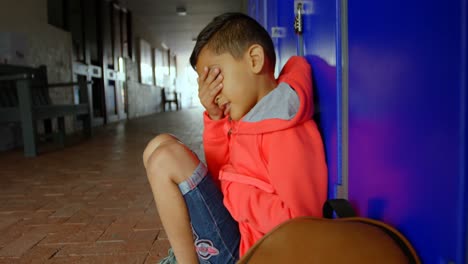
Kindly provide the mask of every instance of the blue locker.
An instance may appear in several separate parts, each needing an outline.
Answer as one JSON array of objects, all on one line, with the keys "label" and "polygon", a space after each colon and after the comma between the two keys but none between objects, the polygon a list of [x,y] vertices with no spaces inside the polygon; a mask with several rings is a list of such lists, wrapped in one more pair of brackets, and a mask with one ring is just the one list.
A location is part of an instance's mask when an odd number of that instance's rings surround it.
[{"label": "blue locker", "polygon": [[258,22],[257,9],[257,5],[258,0],[248,0],[248,12],[247,12],[250,17],[255,18]]},{"label": "blue locker", "polygon": [[[255,19],[269,32],[272,37],[275,46],[277,57],[277,74],[291,56],[297,55],[297,39],[294,31],[293,24],[294,23],[293,0],[249,0],[248,14]],[[279,35],[272,32],[274,28],[279,28],[280,32]],[[286,12],[288,10],[291,12]]]},{"label": "blue locker", "polygon": [[277,39],[278,60],[277,61],[278,67],[280,70],[291,56],[297,55],[297,39],[294,30],[293,25],[294,21],[294,17],[293,0],[276,0],[274,1],[268,1],[268,3],[276,5],[276,9],[278,10],[278,17],[276,26],[283,29],[285,34],[280,38]]},{"label": "blue locker", "polygon": [[466,1],[455,0],[443,2],[437,1],[376,1],[365,0],[357,2],[351,0],[348,7],[349,53],[349,198],[361,214],[390,223],[403,232],[415,246],[424,263],[466,263],[466,193],[466,108]]},{"label": "blue locker", "polygon": [[[280,38],[274,36],[273,31],[272,33],[273,28],[278,26],[278,0],[249,0],[249,15],[257,20],[269,33],[274,43],[275,47],[275,51],[277,55],[277,63],[278,62],[280,57],[278,48],[280,44]],[[277,64],[277,71],[279,68],[279,62]],[[291,41],[294,41],[293,37]]]},{"label": "blue locker", "polygon": [[316,113],[315,118],[319,124],[324,142],[329,173],[329,197],[333,198],[337,197],[338,186],[342,184],[341,169],[341,145],[337,143],[341,141],[341,118],[340,120],[341,105],[339,101],[341,93],[341,87],[339,78],[341,70],[341,66],[338,62],[339,56],[336,32],[337,26],[337,6],[335,1],[324,1],[314,1],[312,7],[308,7],[313,13],[303,15],[303,34],[304,56],[312,66],[313,72],[315,92]]},{"label": "blue locker", "polygon": [[[338,114],[341,110],[339,102],[340,87],[337,81],[337,71],[341,71],[340,65],[337,66],[337,50],[336,45],[337,39],[336,35],[337,17],[336,18],[337,6],[335,1],[316,1],[306,9],[312,9],[314,13],[303,15],[304,38],[304,53],[305,57],[312,66],[314,77],[316,111],[315,118],[319,124],[324,142],[329,170],[329,196],[333,198],[336,197],[337,186],[341,184],[340,167],[339,159],[341,155],[338,143],[340,139],[340,120]],[[294,5],[294,0],[290,0],[274,1],[270,0],[267,7],[268,12],[269,30],[271,34],[271,27],[277,27],[284,28],[286,33],[285,37],[273,38],[277,52],[277,65],[280,70],[290,57],[298,54],[298,39],[293,27],[295,18]]]},{"label": "blue locker", "polygon": [[248,0],[248,15],[253,18],[258,22],[265,28],[267,29],[267,26],[265,22],[266,19],[265,19],[268,15],[265,9],[268,4],[269,7],[269,2],[266,0]]},{"label": "blue locker", "polygon": [[[414,245],[424,263],[468,263],[467,232],[468,201],[466,171],[467,158],[468,90],[467,19],[468,9],[466,0],[455,0],[444,4],[432,0],[421,3],[402,1],[372,1],[368,0],[356,2],[316,0],[307,2],[313,3],[313,13],[303,16],[304,31],[303,40],[304,55],[312,66],[314,75],[318,110],[315,117],[319,121],[325,144],[329,169],[329,197],[337,197],[337,186],[343,183],[342,174],[348,172],[347,196],[360,214],[392,224],[405,234]],[[262,2],[266,15],[256,14],[256,18],[268,22],[261,22],[269,31],[275,26],[287,28],[285,37],[274,39],[278,57],[278,64],[281,68],[289,57],[297,54],[298,41],[292,27],[294,19],[294,0],[272,0]],[[342,9],[348,17],[342,25]],[[349,87],[349,94],[344,93],[343,87]],[[341,63],[349,58],[349,65]],[[350,78],[341,78],[345,72]],[[348,168],[343,159],[349,159]],[[344,147],[345,143],[349,148],[348,153]]]},{"label": "blue locker", "polygon": [[[303,15],[304,35],[304,55],[313,68],[315,92],[316,113],[314,117],[319,124],[324,142],[329,170],[329,197],[336,198],[336,188],[341,182],[339,157],[341,156],[338,142],[340,138],[340,120],[338,115],[340,111],[339,96],[340,90],[337,81],[337,70],[341,71],[340,65],[337,66],[337,54],[336,17],[337,7],[335,1],[314,2],[314,14]],[[281,69],[290,57],[298,54],[298,38],[294,30],[294,21],[295,17],[294,6],[294,0],[270,0],[266,1],[258,0],[250,0],[249,15],[253,17],[263,25],[273,37],[277,55],[277,70]],[[285,34],[279,37],[275,37],[272,31],[273,28],[281,28]],[[262,9],[268,13],[261,14]]]}]

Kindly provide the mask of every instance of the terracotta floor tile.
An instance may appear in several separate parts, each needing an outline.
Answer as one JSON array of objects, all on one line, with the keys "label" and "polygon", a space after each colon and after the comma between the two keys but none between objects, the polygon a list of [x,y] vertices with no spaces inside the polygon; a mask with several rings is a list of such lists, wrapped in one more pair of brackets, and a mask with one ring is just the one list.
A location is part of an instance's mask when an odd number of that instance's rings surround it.
[{"label": "terracotta floor tile", "polygon": [[133,230],[132,226],[113,223],[105,232],[99,239],[98,242],[123,242],[128,241],[128,240],[132,235],[134,231]]},{"label": "terracotta floor tile", "polygon": [[29,250],[19,259],[19,263],[22,263],[27,264],[25,263],[36,264],[43,263],[50,259],[50,258],[60,250],[60,246],[35,246],[35,247],[30,250]]},{"label": "terracotta floor tile", "polygon": [[165,132],[175,134],[191,148],[204,160],[201,144],[202,120],[201,108],[158,114],[96,128],[92,139],[80,141],[63,149],[45,152],[34,158],[24,158],[21,150],[0,153],[0,229],[0,263],[155,263],[166,255],[170,246],[159,218],[141,159],[145,146],[155,135]]},{"label": "terracotta floor tile", "polygon": [[66,258],[62,257],[56,257],[45,263],[50,264],[70,264],[68,263],[77,264],[139,264],[144,263],[147,257],[148,253],[138,253],[136,254],[112,255],[93,256],[89,256],[67,257]]},{"label": "terracotta floor tile", "polygon": [[46,237],[46,233],[39,231],[33,231],[27,233],[13,241],[4,247],[0,251],[0,256],[5,257],[20,257],[30,249],[32,248],[42,240]]},{"label": "terracotta floor tile", "polygon": [[14,241],[20,237],[24,234],[33,229],[33,227],[25,225],[22,221],[10,226],[2,231],[2,235],[0,237],[0,248],[3,248],[13,241]]}]

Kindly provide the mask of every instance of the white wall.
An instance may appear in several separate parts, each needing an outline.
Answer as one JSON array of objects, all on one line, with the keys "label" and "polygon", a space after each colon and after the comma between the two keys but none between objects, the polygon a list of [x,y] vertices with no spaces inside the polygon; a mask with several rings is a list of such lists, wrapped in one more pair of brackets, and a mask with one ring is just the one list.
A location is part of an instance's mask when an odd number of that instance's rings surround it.
[{"label": "white wall", "polygon": [[198,87],[196,79],[198,77],[195,71],[192,67],[189,62],[189,58],[190,54],[189,53],[177,56],[177,70],[176,89],[182,93],[182,108],[198,107],[201,106],[198,97]]},{"label": "white wall", "polygon": [[[71,55],[72,47],[71,34],[48,24],[47,19],[47,0],[4,0],[0,2],[0,32],[13,32],[21,36],[26,41],[25,64],[32,66],[37,66],[43,64],[48,67],[48,77],[50,82],[67,82],[72,80],[72,60]],[[71,97],[67,99],[69,103],[73,102]]]},{"label": "white wall", "polygon": [[128,118],[135,118],[151,114],[157,112],[161,112],[161,89],[155,86],[148,85],[138,82],[138,66],[136,62],[129,59],[125,59],[126,69],[126,73],[127,81],[126,81],[128,96]]},{"label": "white wall", "polygon": [[[14,39],[13,42],[24,54],[24,58],[19,59],[24,65],[33,66],[46,65],[48,70],[48,78],[50,83],[59,82],[68,82],[72,81],[72,47],[71,34],[48,24],[47,19],[47,0],[2,0],[0,3],[0,35],[3,36],[0,50],[5,50],[8,40]],[[18,124],[2,124],[0,127],[0,150],[9,149],[17,146],[22,143],[18,136]],[[49,90],[51,98],[54,103],[63,104],[73,103],[73,95],[72,88],[57,88]],[[66,124],[67,132],[71,132],[74,130],[73,117],[66,117]]]}]

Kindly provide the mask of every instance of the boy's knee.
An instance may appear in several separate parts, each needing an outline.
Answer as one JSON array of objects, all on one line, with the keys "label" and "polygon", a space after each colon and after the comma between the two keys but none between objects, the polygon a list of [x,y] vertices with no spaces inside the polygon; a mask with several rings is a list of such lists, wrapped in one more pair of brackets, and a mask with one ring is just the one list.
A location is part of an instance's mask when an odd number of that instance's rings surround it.
[{"label": "boy's knee", "polygon": [[170,142],[177,142],[178,140],[177,138],[169,134],[160,134],[151,140],[147,145],[143,153],[143,161],[145,168],[147,167],[149,158],[150,158],[154,151],[162,144],[166,144]]},{"label": "boy's knee", "polygon": [[163,175],[170,176],[172,180],[178,183],[182,182],[192,174],[199,162],[198,158],[186,147],[178,141],[174,140],[175,141],[166,141],[158,146],[147,159],[147,165],[146,169],[148,173],[148,177],[163,177]]}]

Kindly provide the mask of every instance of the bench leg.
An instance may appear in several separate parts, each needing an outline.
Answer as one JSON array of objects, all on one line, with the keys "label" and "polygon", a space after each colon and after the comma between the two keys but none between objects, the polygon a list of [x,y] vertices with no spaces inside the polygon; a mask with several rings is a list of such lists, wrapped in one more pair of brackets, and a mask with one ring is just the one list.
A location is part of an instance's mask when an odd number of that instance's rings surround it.
[{"label": "bench leg", "polygon": [[[52,119],[45,119],[43,122],[44,126],[44,130],[46,137],[46,139],[48,135],[52,135],[53,131],[52,126]],[[47,141],[52,141],[48,139],[47,139]]]},{"label": "bench leg", "polygon": [[83,131],[84,135],[86,138],[90,138],[92,135],[92,126],[91,115],[89,114],[85,115],[84,114],[82,118],[83,122]]},{"label": "bench leg", "polygon": [[27,157],[33,157],[37,156],[36,136],[36,128],[33,120],[28,121],[23,118],[21,123],[22,127],[22,133],[24,148],[24,155]]},{"label": "bench leg", "polygon": [[65,147],[65,137],[66,133],[65,126],[65,117],[58,117],[57,121],[58,125],[58,142],[61,147]]},{"label": "bench leg", "polygon": [[27,157],[34,157],[37,155],[36,136],[36,126],[33,118],[32,107],[32,103],[31,92],[29,88],[30,80],[21,80],[16,82],[17,88],[17,92],[18,96],[21,119],[22,132],[24,148],[24,155]]}]

